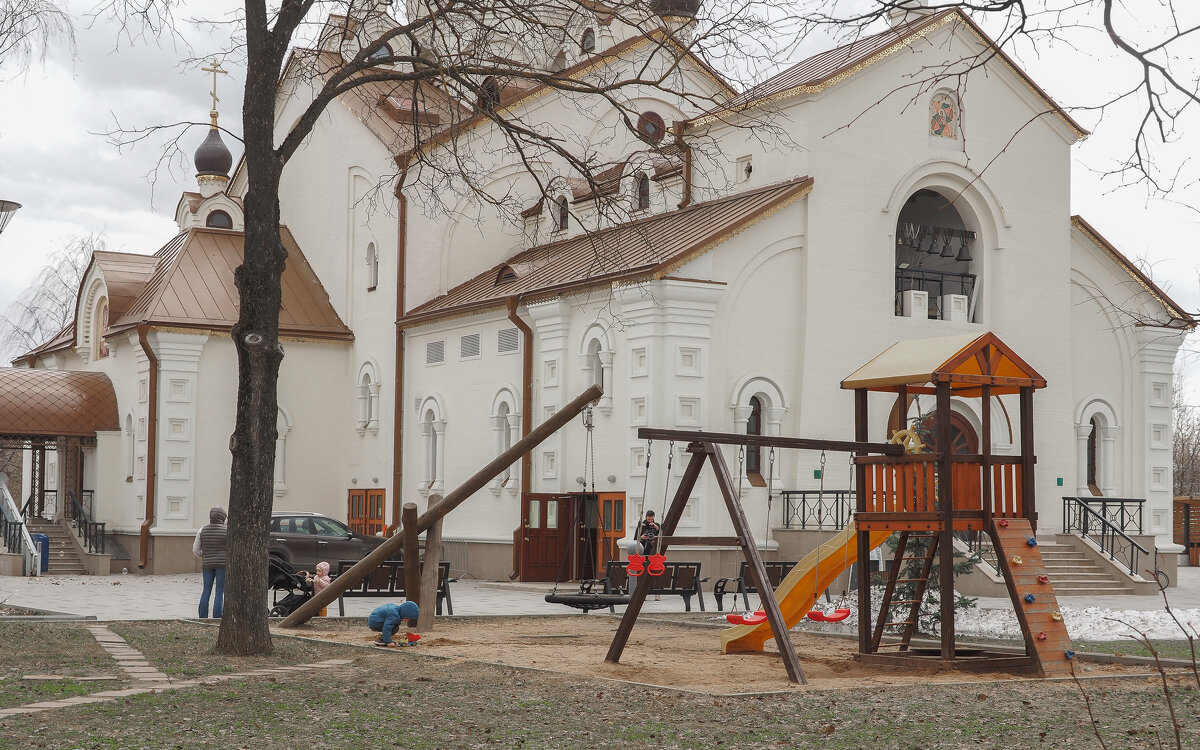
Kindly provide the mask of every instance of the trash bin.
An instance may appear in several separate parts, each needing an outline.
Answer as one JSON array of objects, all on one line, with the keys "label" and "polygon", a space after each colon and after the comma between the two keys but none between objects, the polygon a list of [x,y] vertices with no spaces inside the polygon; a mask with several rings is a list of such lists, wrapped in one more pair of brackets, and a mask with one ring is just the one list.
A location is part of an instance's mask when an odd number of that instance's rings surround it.
[{"label": "trash bin", "polygon": [[40,551],[40,571],[44,573],[48,572],[49,558],[49,539],[48,535],[39,533],[30,535],[33,541]]}]

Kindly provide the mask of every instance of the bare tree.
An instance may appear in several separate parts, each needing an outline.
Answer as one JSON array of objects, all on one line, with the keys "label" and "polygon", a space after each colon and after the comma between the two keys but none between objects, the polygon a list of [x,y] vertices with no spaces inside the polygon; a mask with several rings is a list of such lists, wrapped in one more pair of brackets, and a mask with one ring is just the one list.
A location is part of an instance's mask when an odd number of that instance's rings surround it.
[{"label": "bare tree", "polygon": [[1200,496],[1200,406],[1187,403],[1182,384],[1177,382],[1174,390],[1173,407],[1173,444],[1174,490],[1175,496]]},{"label": "bare tree", "polygon": [[48,0],[0,0],[0,74],[6,68],[23,69],[35,59],[43,58],[50,44],[56,39],[63,39],[73,45],[73,28],[69,15],[57,4]]},{"label": "bare tree", "polygon": [[0,361],[6,362],[45,343],[68,326],[73,320],[76,298],[83,275],[95,251],[105,251],[105,243],[99,235],[72,238],[66,245],[52,253],[48,261],[32,282],[0,318]]}]

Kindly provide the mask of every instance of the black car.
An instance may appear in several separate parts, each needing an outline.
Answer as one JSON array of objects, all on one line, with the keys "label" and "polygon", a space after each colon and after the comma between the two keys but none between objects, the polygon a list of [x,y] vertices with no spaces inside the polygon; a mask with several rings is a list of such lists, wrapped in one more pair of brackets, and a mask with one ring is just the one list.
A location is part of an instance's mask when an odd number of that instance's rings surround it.
[{"label": "black car", "polygon": [[359,560],[384,542],[384,538],[364,535],[354,532],[342,522],[314,512],[294,511],[277,511],[272,513],[269,540],[269,554],[290,564],[294,569],[313,571],[317,562],[324,561],[329,563],[332,570],[337,571],[339,560]]}]

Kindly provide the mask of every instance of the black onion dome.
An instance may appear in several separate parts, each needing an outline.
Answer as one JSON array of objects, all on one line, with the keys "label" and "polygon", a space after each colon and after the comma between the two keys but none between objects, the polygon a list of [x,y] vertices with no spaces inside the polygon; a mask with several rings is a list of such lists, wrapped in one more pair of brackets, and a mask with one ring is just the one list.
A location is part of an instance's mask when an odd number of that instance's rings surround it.
[{"label": "black onion dome", "polygon": [[209,130],[207,137],[197,149],[194,156],[194,164],[198,175],[214,175],[228,177],[232,164],[232,154],[223,142],[218,129],[214,127]]},{"label": "black onion dome", "polygon": [[701,0],[650,0],[650,8],[655,14],[666,17],[673,17],[694,18],[700,9]]}]

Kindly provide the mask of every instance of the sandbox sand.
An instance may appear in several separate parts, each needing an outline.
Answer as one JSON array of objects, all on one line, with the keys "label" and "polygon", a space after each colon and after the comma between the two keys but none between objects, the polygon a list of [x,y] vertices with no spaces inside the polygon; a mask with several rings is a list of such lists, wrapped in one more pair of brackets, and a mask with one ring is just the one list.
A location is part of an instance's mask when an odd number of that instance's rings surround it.
[{"label": "sandbox sand", "polygon": [[[576,616],[537,616],[514,618],[457,618],[442,620],[413,647],[391,649],[398,654],[422,654],[641,683],[718,694],[738,694],[797,689],[837,689],[873,686],[1027,678],[1029,674],[902,669],[854,662],[855,640],[792,631],[792,636],[808,686],[792,685],[772,640],[763,654],[720,654],[719,628],[703,623],[673,622],[644,617],[636,624],[618,665],[604,661],[620,618],[598,614]],[[366,629],[362,619],[315,618],[298,628],[274,632],[364,646],[378,636]],[[1081,675],[1147,673],[1149,669],[1079,662]]]}]

